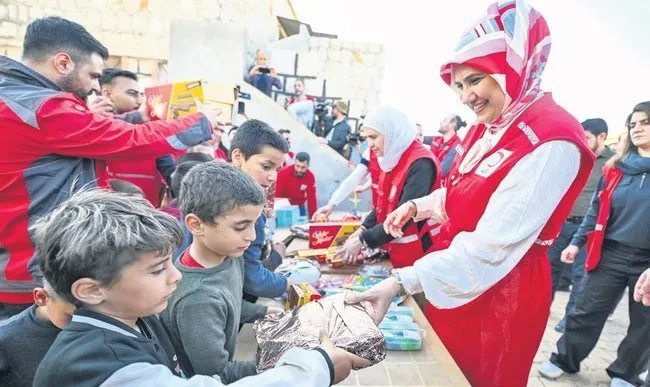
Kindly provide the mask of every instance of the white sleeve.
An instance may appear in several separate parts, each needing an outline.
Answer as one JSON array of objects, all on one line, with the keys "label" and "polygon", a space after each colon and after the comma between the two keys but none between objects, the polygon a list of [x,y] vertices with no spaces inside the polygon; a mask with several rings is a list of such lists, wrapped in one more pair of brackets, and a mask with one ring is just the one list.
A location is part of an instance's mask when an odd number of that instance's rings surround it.
[{"label": "white sleeve", "polygon": [[448,219],[447,218],[445,209],[446,189],[443,187],[436,190],[424,197],[413,200],[417,210],[417,212],[414,217],[414,221],[418,222],[425,219],[433,219],[438,222],[442,222]]},{"label": "white sleeve", "polygon": [[[257,375],[247,377],[227,385],[235,387],[282,387],[287,386],[326,387],[330,386],[330,372],[327,362],[322,354],[316,351],[311,351],[295,348],[285,352],[274,368]],[[142,386],[175,387],[220,387],[225,386],[218,377],[213,377],[202,375],[196,375],[189,379],[184,379],[174,375],[166,366],[158,364],[142,363],[133,363],[116,371],[100,386],[105,387],[138,387]]]},{"label": "white sleeve", "polygon": [[344,180],[335,191],[332,195],[328,203],[329,204],[335,207],[345,200],[353,191],[355,187],[363,182],[369,173],[368,169],[364,164],[359,163],[351,173]]},{"label": "white sleeve", "polygon": [[473,232],[462,232],[454,237],[448,249],[431,253],[420,259],[412,266],[399,271],[405,289],[413,294],[423,291],[427,299],[437,308],[454,308],[469,303],[503,278],[513,269],[532,245],[578,174],[580,162],[580,152],[574,144],[566,141],[551,141],[540,146],[517,163],[499,185],[491,197],[484,213]]}]

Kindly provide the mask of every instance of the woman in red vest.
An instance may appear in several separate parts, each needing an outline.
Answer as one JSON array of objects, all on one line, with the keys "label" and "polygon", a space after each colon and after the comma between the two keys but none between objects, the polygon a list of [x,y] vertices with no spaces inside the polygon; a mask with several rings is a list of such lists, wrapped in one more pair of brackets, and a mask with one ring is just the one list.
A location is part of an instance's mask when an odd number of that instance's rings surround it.
[{"label": "woman in red vest", "polygon": [[[650,101],[636,105],[625,123],[629,133],[622,139],[620,152],[609,160],[604,168],[597,195],[593,197],[591,207],[570,245],[562,252],[562,261],[572,263],[583,245],[587,244],[586,274],[581,283],[574,308],[568,313],[566,330],[557,343],[557,353],[552,354],[551,359],[540,366],[539,371],[542,376],[551,379],[559,378],[563,373],[577,373],[580,369],[580,364],[596,345],[610,311],[615,307],[627,287],[630,297],[635,293],[635,285],[641,275],[650,265],[650,176]],[[626,336],[620,344],[617,353],[618,357],[606,370],[612,379],[612,385],[641,385],[639,375],[646,370],[650,359],[650,309],[630,301],[628,310],[630,323]]]},{"label": "woman in red vest", "polygon": [[550,51],[549,29],[542,15],[522,1],[491,3],[484,18],[467,30],[453,56],[441,69],[441,78],[457,92],[462,102],[476,113],[477,121],[468,131],[460,147],[445,187],[428,196],[403,205],[386,219],[384,226],[392,235],[401,236],[400,225],[409,220],[432,219],[444,222],[435,251],[418,260],[413,266],[394,271],[393,276],[364,293],[348,296],[348,302],[368,301],[368,310],[377,321],[382,318],[392,299],[402,290],[412,294],[423,292],[429,302],[425,314],[447,349],[472,385],[483,386],[525,386],[548,319],[551,301],[551,283],[550,268],[546,254],[588,177],[594,162],[594,156],[587,146],[580,123],[554,102],[551,95],[540,90],[541,75]]},{"label": "woman in red vest", "polygon": [[393,266],[398,267],[409,266],[433,245],[430,233],[431,227],[428,221],[412,222],[404,225],[402,237],[395,238],[385,232],[382,224],[388,214],[402,204],[430,193],[438,181],[440,167],[438,161],[432,153],[416,140],[416,130],[403,113],[392,107],[382,106],[369,113],[365,119],[363,128],[364,136],[368,139],[370,151],[375,154],[381,171],[376,192],[375,208],[364,221],[362,227],[350,236],[339,253],[347,263],[354,263],[360,258],[359,253],[364,245],[374,249],[381,246],[388,251]]}]

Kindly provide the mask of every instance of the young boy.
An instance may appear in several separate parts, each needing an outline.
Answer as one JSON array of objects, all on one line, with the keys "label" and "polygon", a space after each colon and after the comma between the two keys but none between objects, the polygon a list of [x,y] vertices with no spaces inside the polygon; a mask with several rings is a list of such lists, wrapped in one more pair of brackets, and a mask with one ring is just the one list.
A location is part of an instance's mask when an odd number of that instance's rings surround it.
[{"label": "young boy", "polygon": [[239,324],[253,321],[267,314],[267,307],[243,301],[244,264],[241,256],[255,239],[255,221],[259,218],[265,199],[263,190],[248,176],[230,164],[215,161],[197,165],[186,175],[181,185],[179,202],[186,226],[193,236],[193,242],[176,264],[184,279],[170,300],[169,307],[161,314],[161,318],[169,333],[183,369],[187,374],[218,375],[224,383],[230,383],[245,377],[256,374],[254,362],[233,361]]},{"label": "young boy", "polygon": [[[242,170],[262,187],[266,191],[277,179],[278,170],[282,167],[289,149],[288,145],[281,135],[273,130],[268,124],[258,120],[248,120],[239,127],[231,143],[231,159],[233,164]],[[245,274],[244,289],[246,300],[255,301],[257,297],[275,298],[284,294],[292,282],[282,275],[268,270],[260,261],[262,251],[265,241],[264,229],[266,218],[261,214],[255,223],[256,238],[244,253]]]},{"label": "young boy", "polygon": [[[162,325],[154,315],[164,310],[181,277],[170,258],[172,246],[180,244],[181,232],[176,219],[153,208],[145,199],[97,190],[77,193],[36,223],[34,234],[36,256],[43,260],[43,275],[60,297],[77,306],[71,321],[59,334],[38,367],[34,381],[35,386],[162,386],[224,386],[216,378],[198,375],[188,380],[178,377],[180,369],[170,341]],[[358,358],[333,346],[326,339],[321,348],[311,351],[292,349],[281,358],[275,368],[261,375],[245,379],[231,386],[274,386],[289,385],[324,386],[346,377],[352,367],[368,366]]]},{"label": "young boy", "polygon": [[43,287],[38,287],[33,290],[35,305],[1,323],[0,328],[0,386],[25,387],[31,387],[39,364],[54,341],[59,332],[70,322],[74,308],[72,304],[59,297],[47,281],[43,281]]}]

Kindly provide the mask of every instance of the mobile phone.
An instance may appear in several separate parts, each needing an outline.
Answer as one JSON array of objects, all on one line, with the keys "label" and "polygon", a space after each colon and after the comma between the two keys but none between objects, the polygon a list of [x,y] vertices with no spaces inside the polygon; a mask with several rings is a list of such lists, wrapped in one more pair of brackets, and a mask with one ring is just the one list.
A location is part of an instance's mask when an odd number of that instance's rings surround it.
[{"label": "mobile phone", "polygon": [[245,114],[245,103],[243,101],[239,101],[238,103],[237,114]]},{"label": "mobile phone", "polygon": [[260,73],[268,74],[271,71],[270,68],[266,67],[262,67],[258,69]]}]

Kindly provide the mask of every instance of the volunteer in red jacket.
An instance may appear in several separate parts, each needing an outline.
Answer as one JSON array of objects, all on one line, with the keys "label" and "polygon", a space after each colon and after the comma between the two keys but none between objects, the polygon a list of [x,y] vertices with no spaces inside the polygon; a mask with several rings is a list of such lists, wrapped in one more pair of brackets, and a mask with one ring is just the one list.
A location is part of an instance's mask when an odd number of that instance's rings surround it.
[{"label": "volunteer in red jacket", "polygon": [[440,125],[439,132],[442,135],[433,138],[430,146],[431,150],[438,158],[442,162],[449,153],[454,150],[455,147],[461,143],[461,141],[457,134],[457,130],[467,125],[458,115],[452,115],[444,118]]},{"label": "volunteer in red jacket", "polygon": [[300,152],[296,154],[294,164],[283,167],[278,173],[276,184],[275,197],[286,198],[289,200],[290,204],[299,206],[301,216],[309,215],[309,218],[313,216],[317,208],[316,185],[314,174],[309,170],[310,156],[307,152]]},{"label": "volunteer in red jacket", "polygon": [[[157,158],[134,160],[113,160],[107,162],[109,178],[127,181],[139,187],[144,193],[146,199],[155,207],[159,206],[161,197],[166,186],[171,184],[171,176],[175,169],[175,164],[170,154]],[[141,124],[149,120],[148,115],[138,110],[146,107],[140,88],[137,75],[131,71],[112,68],[103,69],[102,75],[99,79],[102,95],[113,103],[113,112],[118,116],[114,117],[132,124]]]},{"label": "volunteer in red jacket", "polygon": [[549,29],[542,15],[521,0],[493,3],[488,7],[487,15],[467,30],[451,60],[442,66],[441,77],[459,94],[461,101],[475,112],[478,122],[469,129],[448,179],[447,186],[426,197],[403,205],[386,219],[385,228],[395,236],[401,235],[399,225],[416,215],[415,220],[430,218],[445,221],[438,237],[438,250],[418,260],[413,266],[394,271],[394,276],[364,293],[349,297],[349,302],[369,300],[369,310],[377,320],[381,319],[392,298],[402,289],[412,294],[423,292],[429,302],[425,313],[441,340],[471,384],[479,386],[525,386],[548,319],[551,300],[550,268],[546,253],[588,177],[595,158],[587,146],[580,123],[554,102],[552,96],[540,90],[541,75],[550,51]]},{"label": "volunteer in red jacket", "polygon": [[373,248],[381,246],[389,252],[392,264],[396,267],[409,266],[432,246],[432,224],[428,221],[410,222],[403,227],[404,235],[399,238],[395,238],[385,232],[382,223],[388,214],[402,204],[430,193],[439,179],[439,162],[432,153],[416,140],[416,130],[404,113],[390,106],[381,106],[370,112],[364,120],[363,133],[368,140],[372,152],[376,155],[381,171],[376,192],[377,198],[374,210],[366,217],[361,228],[351,235],[339,253],[347,263],[353,263],[361,258],[359,254],[364,245]]},{"label": "volunteer in red jacket", "polygon": [[591,207],[569,246],[562,253],[562,261],[569,263],[573,262],[582,246],[587,245],[586,275],[583,279],[573,308],[569,311],[564,335],[557,341],[557,353],[552,354],[550,361],[541,365],[539,371],[542,376],[552,379],[559,377],[565,372],[574,373],[580,371],[580,362],[586,358],[597,343],[609,313],[615,306],[627,287],[630,299],[628,308],[630,325],[617,351],[617,359],[606,369],[614,385],[641,385],[639,375],[647,369],[650,358],[650,309],[631,301],[639,277],[650,265],[650,176],[650,101],[637,104],[627,119],[628,134],[623,138],[622,151],[610,159],[604,167],[597,194],[593,196]]},{"label": "volunteer in red jacket", "polygon": [[0,121],[3,140],[0,144],[0,315],[13,314],[33,303],[32,290],[41,283],[38,262],[28,230],[35,220],[46,214],[76,191],[98,186],[98,174],[102,174],[101,185],[107,187],[105,160],[150,159],[206,141],[211,137],[211,121],[216,122],[216,115],[201,106],[201,112],[179,120],[152,122],[140,125],[133,125],[90,112],[84,100],[92,91],[99,92],[98,80],[103,68],[103,61],[108,58],[108,50],[79,24],[57,17],[47,17],[33,21],[27,28],[23,45],[23,64],[0,56]]}]

